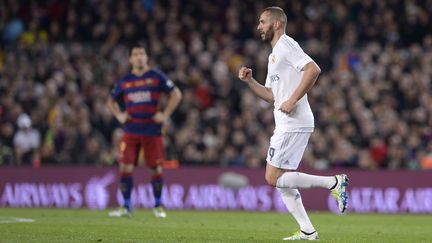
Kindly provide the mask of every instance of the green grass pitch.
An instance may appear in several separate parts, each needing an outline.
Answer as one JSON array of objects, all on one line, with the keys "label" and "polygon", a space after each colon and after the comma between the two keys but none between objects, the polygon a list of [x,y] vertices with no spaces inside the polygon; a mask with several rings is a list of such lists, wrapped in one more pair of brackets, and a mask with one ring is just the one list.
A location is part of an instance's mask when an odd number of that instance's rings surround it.
[{"label": "green grass pitch", "polygon": [[[82,209],[22,209],[0,208],[0,242],[188,242],[280,242],[282,238],[297,230],[296,225],[290,214],[249,212],[215,212],[193,211],[169,211],[167,219],[155,219],[149,210],[137,210],[132,218],[109,218],[106,211],[94,211]],[[320,235],[320,242],[432,242],[432,215],[370,215],[351,214],[340,216],[328,213],[310,213],[311,218]],[[12,217],[19,218],[34,219],[33,223],[9,223]]]}]

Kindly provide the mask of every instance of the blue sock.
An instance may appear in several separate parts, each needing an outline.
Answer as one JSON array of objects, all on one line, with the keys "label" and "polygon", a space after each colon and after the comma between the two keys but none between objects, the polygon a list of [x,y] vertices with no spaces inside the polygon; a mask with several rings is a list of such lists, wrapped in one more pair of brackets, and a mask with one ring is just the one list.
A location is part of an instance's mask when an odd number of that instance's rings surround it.
[{"label": "blue sock", "polygon": [[131,197],[131,193],[133,185],[133,181],[132,176],[122,176],[120,180],[120,186],[124,201],[123,207],[130,211],[132,210]]},{"label": "blue sock", "polygon": [[158,178],[156,179],[152,179],[151,183],[153,188],[153,193],[155,200],[155,207],[158,207],[162,205],[161,194],[162,194],[163,182],[162,178]]}]

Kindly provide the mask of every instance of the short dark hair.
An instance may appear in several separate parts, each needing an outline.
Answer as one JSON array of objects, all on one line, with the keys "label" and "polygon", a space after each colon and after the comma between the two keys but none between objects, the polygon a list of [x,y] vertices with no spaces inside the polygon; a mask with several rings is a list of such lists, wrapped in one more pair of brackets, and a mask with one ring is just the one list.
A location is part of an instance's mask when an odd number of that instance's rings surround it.
[{"label": "short dark hair", "polygon": [[275,6],[273,6],[265,8],[263,12],[269,12],[272,17],[275,20],[279,20],[285,27],[287,22],[287,17],[283,9],[279,7]]},{"label": "short dark hair", "polygon": [[146,52],[147,50],[147,48],[145,42],[141,41],[137,41],[139,42],[135,42],[131,44],[129,44],[129,55],[133,54],[132,53],[132,50],[135,48],[143,48]]}]

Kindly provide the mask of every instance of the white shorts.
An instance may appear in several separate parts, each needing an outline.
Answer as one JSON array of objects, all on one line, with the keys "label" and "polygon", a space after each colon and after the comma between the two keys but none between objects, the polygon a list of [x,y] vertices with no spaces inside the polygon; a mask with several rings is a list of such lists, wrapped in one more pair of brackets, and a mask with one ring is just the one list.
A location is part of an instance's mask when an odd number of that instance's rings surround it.
[{"label": "white shorts", "polygon": [[275,132],[270,140],[270,145],[267,156],[267,163],[275,167],[283,169],[295,170],[297,169],[302,158],[312,132]]}]

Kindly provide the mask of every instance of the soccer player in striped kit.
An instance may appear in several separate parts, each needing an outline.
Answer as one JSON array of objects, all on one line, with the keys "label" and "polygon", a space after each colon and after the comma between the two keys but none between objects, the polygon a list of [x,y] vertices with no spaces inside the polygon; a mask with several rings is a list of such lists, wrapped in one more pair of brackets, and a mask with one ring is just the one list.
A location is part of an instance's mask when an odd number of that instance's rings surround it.
[{"label": "soccer player in striped kit", "polygon": [[[129,59],[132,69],[130,73],[116,82],[115,86],[107,103],[108,107],[118,121],[123,124],[124,130],[124,134],[120,146],[121,158],[119,159],[120,181],[120,187],[124,200],[123,207],[109,213],[112,217],[131,216],[132,209],[131,194],[133,186],[133,180],[132,176],[133,170],[137,163],[140,150],[144,149],[144,157],[146,164],[151,170],[151,182],[155,199],[154,214],[157,218],[166,218],[166,213],[162,205],[161,195],[163,186],[162,169],[162,163],[164,159],[163,141],[161,132],[163,123],[167,121],[180,102],[182,94],[172,81],[167,78],[165,74],[160,71],[151,68],[148,63],[148,57],[144,46],[141,42],[131,46]],[[168,94],[168,100],[163,110],[159,110],[159,104],[163,93]]]}]

